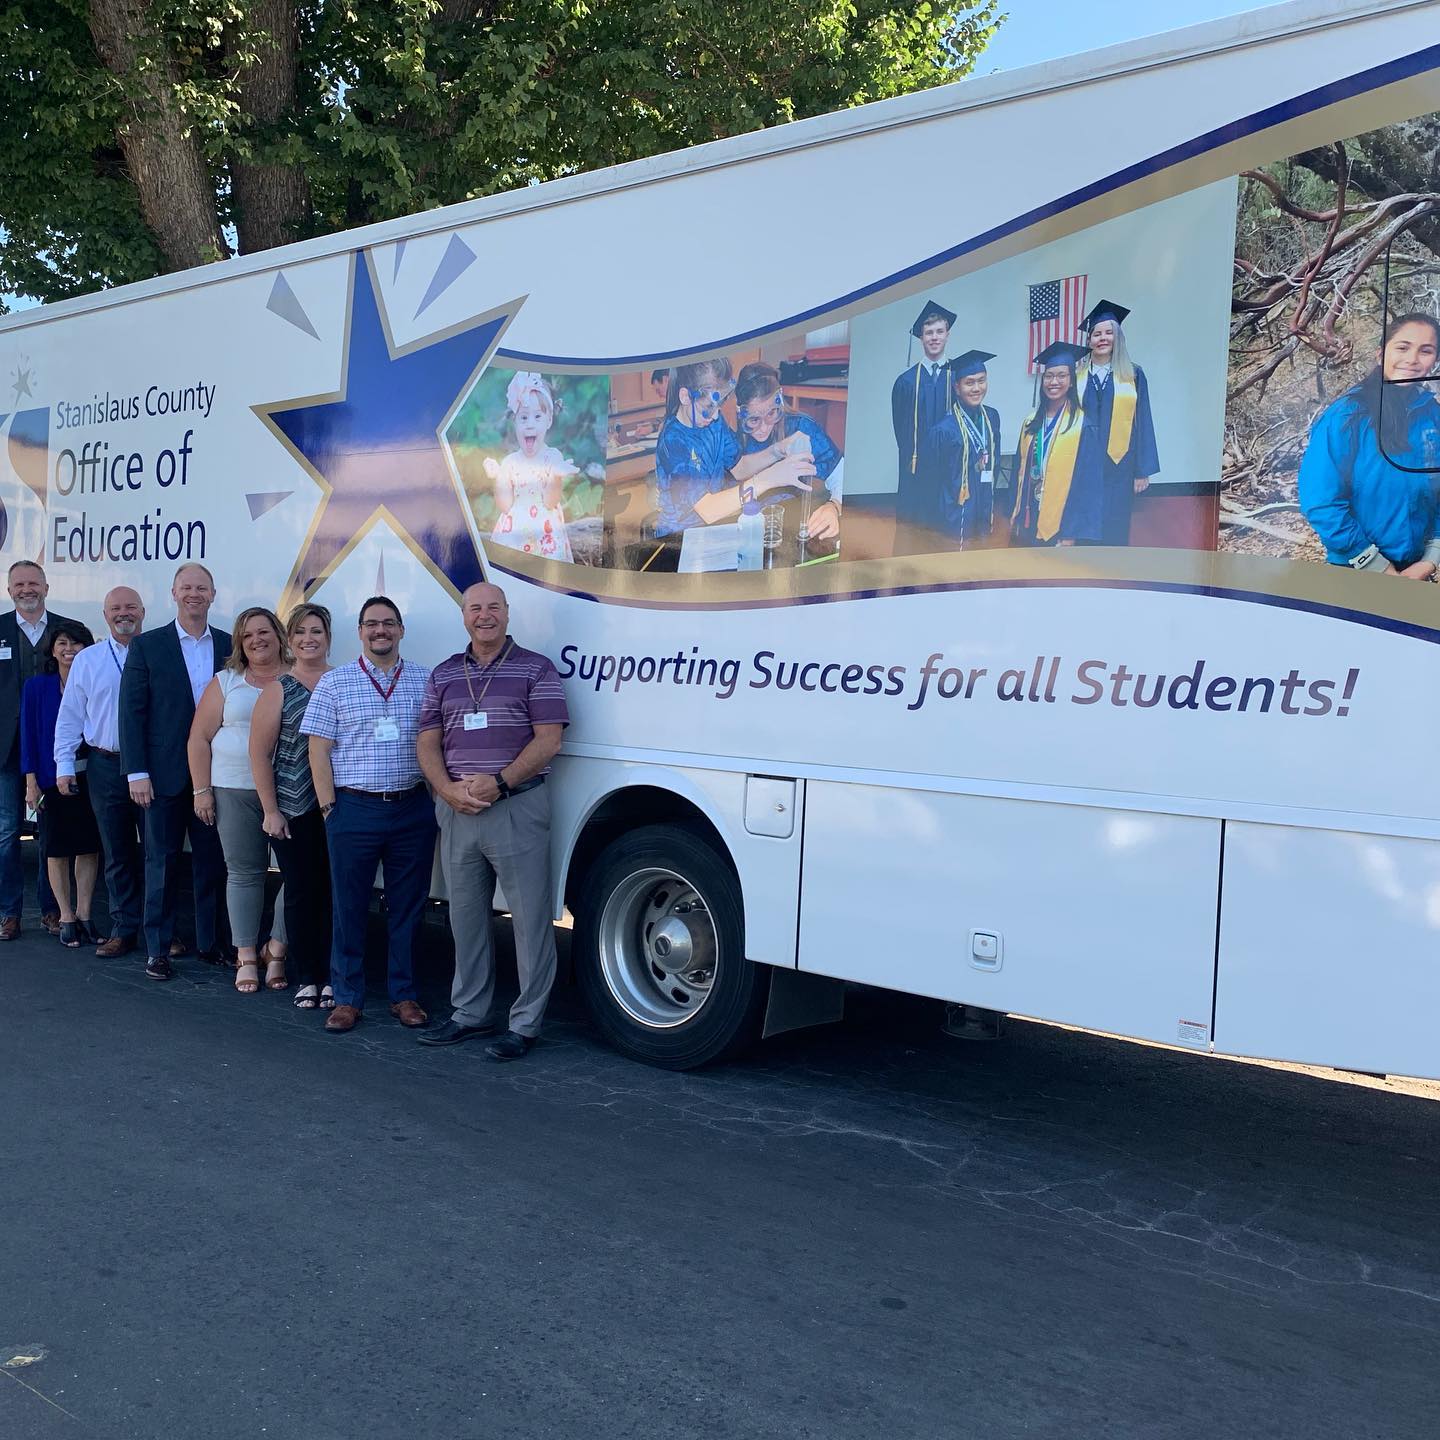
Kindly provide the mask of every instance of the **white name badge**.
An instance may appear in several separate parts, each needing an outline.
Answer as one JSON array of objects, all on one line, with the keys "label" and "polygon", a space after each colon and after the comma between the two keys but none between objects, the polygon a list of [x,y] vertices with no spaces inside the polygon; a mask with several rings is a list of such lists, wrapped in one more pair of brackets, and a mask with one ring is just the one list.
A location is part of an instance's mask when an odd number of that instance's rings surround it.
[{"label": "white name badge", "polygon": [[8,644],[0,644],[0,661],[9,661],[12,657],[12,647]]},{"label": "white name badge", "polygon": [[469,731],[486,729],[488,725],[488,714],[482,711],[466,713],[464,717],[464,730]]},{"label": "white name badge", "polygon": [[985,470],[980,473],[979,482],[982,485],[992,485],[994,480],[993,470]]},{"label": "white name badge", "polygon": [[400,737],[398,723],[391,717],[381,717],[376,719],[374,727],[374,739],[378,742],[391,742],[398,741]]}]

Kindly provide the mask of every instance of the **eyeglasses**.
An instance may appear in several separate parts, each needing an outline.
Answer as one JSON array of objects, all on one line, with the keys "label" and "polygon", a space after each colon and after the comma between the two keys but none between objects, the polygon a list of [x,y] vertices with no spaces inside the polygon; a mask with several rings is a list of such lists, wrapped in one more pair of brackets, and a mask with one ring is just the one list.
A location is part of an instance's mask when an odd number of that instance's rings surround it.
[{"label": "eyeglasses", "polygon": [[361,628],[368,631],[373,630],[393,630],[399,628],[399,621],[393,620],[367,620],[361,623]]},{"label": "eyeglasses", "polygon": [[708,418],[718,412],[721,407],[734,391],[735,386],[733,384],[723,390],[713,389],[706,391],[691,391],[691,405],[696,414]]},{"label": "eyeglasses", "polygon": [[778,422],[783,411],[784,405],[783,391],[777,390],[773,395],[768,406],[763,409],[753,409],[747,405],[739,408],[738,417],[742,428],[750,432],[760,429],[768,429]]}]

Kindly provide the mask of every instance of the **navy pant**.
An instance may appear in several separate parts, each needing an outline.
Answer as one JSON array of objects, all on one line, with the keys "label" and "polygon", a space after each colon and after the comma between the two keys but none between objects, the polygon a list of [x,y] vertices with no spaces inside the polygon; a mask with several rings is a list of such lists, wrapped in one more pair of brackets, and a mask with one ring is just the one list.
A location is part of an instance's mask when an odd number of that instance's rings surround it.
[{"label": "navy pant", "polygon": [[422,785],[405,799],[391,802],[361,793],[341,790],[326,826],[334,903],[331,979],[336,1004],[365,1008],[364,957],[370,899],[378,864],[383,864],[389,940],[387,986],[390,1003],[418,999],[413,976],[413,941],[429,892],[438,829],[433,802]]},{"label": "navy pant", "polygon": [[[20,831],[25,812],[24,779],[19,769],[17,742],[13,763],[0,768],[0,919],[21,916],[23,909],[23,879]],[[58,913],[59,907],[49,883],[42,834],[37,834],[38,867],[37,898],[41,914]]]},{"label": "navy pant", "polygon": [[88,791],[101,839],[104,860],[111,935],[131,939],[140,933],[143,879],[140,834],[144,812],[131,801],[124,765],[120,758],[91,750],[87,765]]},{"label": "navy pant", "polygon": [[192,853],[192,873],[195,913],[195,945],[200,951],[213,951],[219,944],[218,910],[224,887],[224,862],[217,832],[194,817],[192,793],[188,788],[178,796],[156,796],[144,816],[145,859],[144,932],[147,956],[165,957],[175,936],[179,872],[184,841],[188,832]]}]

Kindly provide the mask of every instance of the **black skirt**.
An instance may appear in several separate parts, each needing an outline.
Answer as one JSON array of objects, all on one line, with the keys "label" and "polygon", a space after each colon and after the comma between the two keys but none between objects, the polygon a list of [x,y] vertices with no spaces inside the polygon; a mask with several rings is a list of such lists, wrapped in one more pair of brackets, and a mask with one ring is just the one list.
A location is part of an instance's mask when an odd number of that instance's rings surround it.
[{"label": "black skirt", "polygon": [[39,817],[47,857],[65,858],[98,853],[101,849],[100,837],[89,798],[86,776],[82,773],[76,777],[78,793],[71,795],[63,794],[55,787],[43,790],[44,801]]}]

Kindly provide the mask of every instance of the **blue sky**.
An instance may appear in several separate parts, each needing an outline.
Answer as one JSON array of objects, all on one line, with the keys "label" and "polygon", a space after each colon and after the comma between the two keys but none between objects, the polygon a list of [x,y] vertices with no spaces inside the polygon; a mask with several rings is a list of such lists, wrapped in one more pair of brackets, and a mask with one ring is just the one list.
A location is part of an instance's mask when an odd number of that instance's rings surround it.
[{"label": "blue sky", "polygon": [[[1009,17],[977,65],[977,75],[1014,68],[1224,16],[1259,7],[1248,0],[1165,0],[1162,15],[1145,16],[1136,0],[1009,0]],[[11,309],[29,304],[24,299],[5,295],[4,300]]]}]

